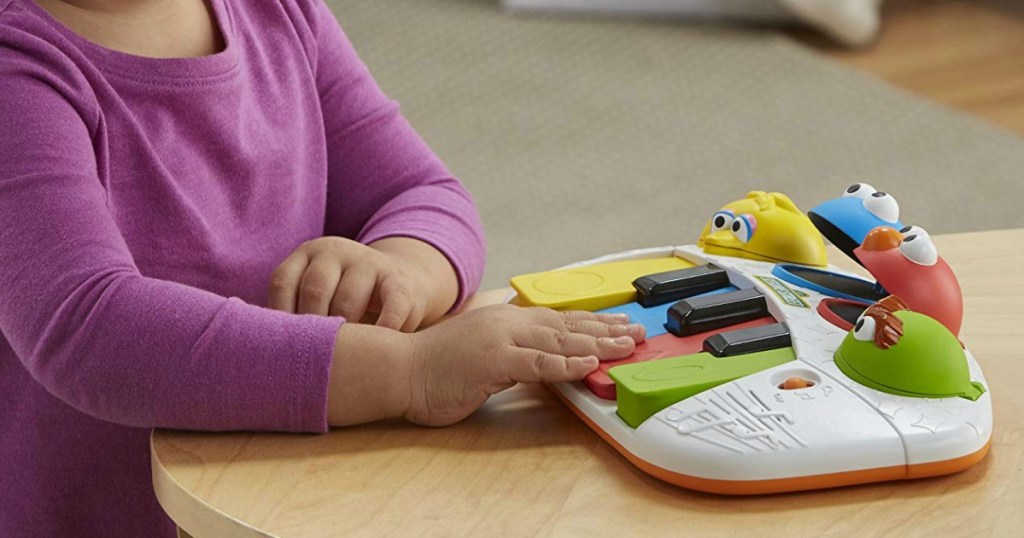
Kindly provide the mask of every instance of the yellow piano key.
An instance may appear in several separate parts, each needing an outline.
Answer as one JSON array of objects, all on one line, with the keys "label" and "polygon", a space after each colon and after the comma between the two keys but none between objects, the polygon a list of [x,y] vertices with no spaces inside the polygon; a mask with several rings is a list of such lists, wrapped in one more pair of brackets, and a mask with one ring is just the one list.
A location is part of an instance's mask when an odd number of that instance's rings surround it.
[{"label": "yellow piano key", "polygon": [[663,257],[606,263],[583,267],[522,275],[514,277],[510,281],[518,296],[518,304],[526,306],[542,306],[562,310],[583,310],[594,311],[624,304],[636,300],[636,291],[632,284],[635,279],[645,275],[693,267],[693,263],[677,257]]}]

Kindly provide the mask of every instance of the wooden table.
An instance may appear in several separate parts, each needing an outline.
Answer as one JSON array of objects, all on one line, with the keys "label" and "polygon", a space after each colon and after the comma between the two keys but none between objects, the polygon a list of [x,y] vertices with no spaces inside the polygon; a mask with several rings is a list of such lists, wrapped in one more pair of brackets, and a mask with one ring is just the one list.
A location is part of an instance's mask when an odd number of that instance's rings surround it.
[{"label": "wooden table", "polygon": [[[995,426],[991,453],[982,463],[960,474],[934,479],[860,486],[827,491],[759,497],[731,498],[693,492],[666,485],[636,469],[571,414],[550,392],[540,386],[521,386],[493,398],[482,410],[458,425],[436,430],[394,422],[336,430],[326,435],[226,434],[156,431],[151,442],[155,488],[161,504],[182,529],[198,537],[385,535],[586,535],[702,536],[728,534],[808,536],[835,535],[1021,536],[1024,527],[1024,325],[1024,229],[943,236],[935,239],[942,254],[958,272],[967,299],[963,336],[983,366],[994,398]],[[478,295],[477,305],[501,301],[504,289]]]}]

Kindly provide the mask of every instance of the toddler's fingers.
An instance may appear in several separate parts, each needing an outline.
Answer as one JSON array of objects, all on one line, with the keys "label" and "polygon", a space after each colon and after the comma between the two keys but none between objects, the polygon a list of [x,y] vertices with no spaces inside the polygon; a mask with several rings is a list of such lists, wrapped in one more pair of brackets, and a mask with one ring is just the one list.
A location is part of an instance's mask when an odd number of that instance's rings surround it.
[{"label": "toddler's fingers", "polygon": [[597,337],[585,334],[561,331],[545,327],[531,327],[520,331],[513,335],[513,343],[518,347],[533,349],[568,357],[574,356],[579,357],[594,356],[600,359],[608,360],[625,358],[632,354],[635,348],[635,342],[631,337],[621,336],[616,338],[606,337]]},{"label": "toddler's fingers", "polygon": [[556,328],[562,327],[565,323],[573,321],[601,321],[611,324],[618,324],[622,323],[624,319],[622,314],[602,314],[586,311],[559,311],[543,307],[527,307],[522,310],[528,313],[532,318],[538,322],[551,327]]},{"label": "toddler's fingers", "polygon": [[426,315],[426,305],[421,301],[415,301],[409,316],[401,329],[402,332],[414,332],[421,326]]},{"label": "toddler's fingers", "polygon": [[376,271],[360,265],[344,271],[330,306],[330,314],[343,316],[347,320],[357,324],[364,316],[369,305],[377,279]]},{"label": "toddler's fingers", "polygon": [[341,276],[342,270],[337,260],[326,256],[312,258],[302,277],[298,295],[297,313],[303,314],[328,315],[330,303],[335,294]]},{"label": "toddler's fingers", "polygon": [[597,358],[592,356],[580,357],[568,357],[539,350],[516,347],[511,347],[507,353],[507,359],[504,363],[507,378],[511,381],[520,382],[555,382],[580,380],[598,367],[599,362]]},{"label": "toddler's fingers", "polygon": [[401,330],[410,316],[414,306],[414,299],[411,292],[406,288],[391,281],[385,280],[380,286],[379,295],[380,293],[381,310],[376,325],[397,330]]},{"label": "toddler's fingers", "polygon": [[298,291],[301,279],[309,262],[308,256],[304,253],[297,251],[287,257],[273,272],[270,283],[268,297],[268,308],[292,313],[296,312]]},{"label": "toddler's fingers", "polygon": [[644,342],[646,335],[646,330],[644,326],[639,324],[609,324],[598,321],[574,321],[570,320],[565,322],[564,327],[569,331],[596,337],[608,337],[612,338],[627,337],[637,343]]},{"label": "toddler's fingers", "polygon": [[626,324],[630,323],[630,318],[628,314],[622,313],[597,313],[585,311],[566,311],[561,313],[566,321],[597,321],[609,324]]}]

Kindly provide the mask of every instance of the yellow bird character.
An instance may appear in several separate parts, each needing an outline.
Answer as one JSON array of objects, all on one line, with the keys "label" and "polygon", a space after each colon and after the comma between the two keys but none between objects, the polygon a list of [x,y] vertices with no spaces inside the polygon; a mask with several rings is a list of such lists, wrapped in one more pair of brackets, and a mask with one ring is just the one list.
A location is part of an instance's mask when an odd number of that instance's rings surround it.
[{"label": "yellow bird character", "polygon": [[715,213],[702,232],[698,244],[708,254],[737,257],[770,262],[784,262],[815,266],[826,266],[828,262],[823,239],[811,221],[786,195],[776,192],[752,191],[743,199],[727,204]]}]

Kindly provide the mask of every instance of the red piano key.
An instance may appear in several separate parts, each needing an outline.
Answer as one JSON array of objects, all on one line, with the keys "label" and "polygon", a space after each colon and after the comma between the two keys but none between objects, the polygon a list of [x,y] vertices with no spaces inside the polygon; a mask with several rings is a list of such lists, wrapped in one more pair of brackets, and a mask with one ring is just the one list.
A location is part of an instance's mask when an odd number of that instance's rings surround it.
[{"label": "red piano key", "polygon": [[694,354],[703,351],[703,341],[710,336],[718,333],[762,326],[776,323],[775,319],[769,316],[728,327],[705,332],[684,337],[678,337],[672,334],[664,334],[647,340],[641,344],[637,345],[635,352],[627,358],[610,361],[603,361],[598,368],[584,379],[584,384],[597,396],[601,398],[614,401],[616,397],[616,390],[614,382],[608,375],[608,371],[613,367],[619,365]]}]

